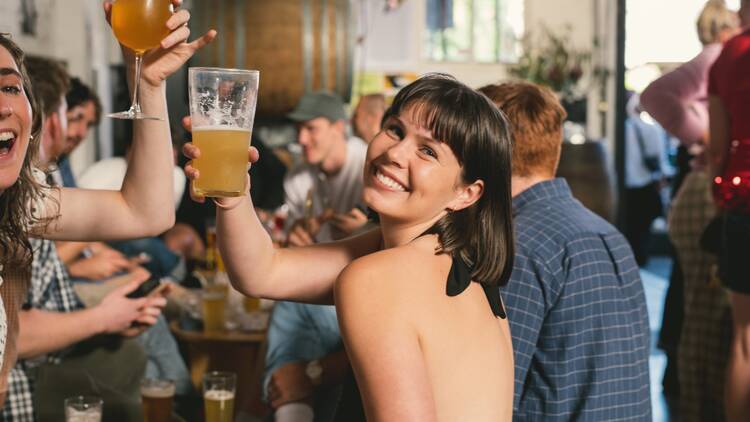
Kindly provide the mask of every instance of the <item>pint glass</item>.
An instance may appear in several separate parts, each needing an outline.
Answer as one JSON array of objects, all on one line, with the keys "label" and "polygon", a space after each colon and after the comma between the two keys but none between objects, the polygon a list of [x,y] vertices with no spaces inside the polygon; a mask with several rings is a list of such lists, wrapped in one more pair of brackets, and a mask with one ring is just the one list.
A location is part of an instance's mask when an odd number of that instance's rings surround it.
[{"label": "pint glass", "polygon": [[233,421],[236,378],[236,374],[225,372],[210,372],[205,374],[203,382],[203,389],[205,413],[205,422],[229,422]]},{"label": "pint glass", "polygon": [[190,112],[192,120],[193,143],[201,150],[200,157],[193,161],[193,165],[199,172],[199,177],[194,182],[194,192],[207,197],[236,197],[245,194],[248,159],[247,150],[250,144],[256,106],[259,76],[258,71],[211,68],[189,68],[189,79]]},{"label": "pint glass", "polygon": [[103,402],[101,398],[92,396],[78,396],[65,399],[64,403],[65,407],[65,422],[101,422],[102,416],[102,410]]},{"label": "pint glass", "polygon": [[155,379],[148,378],[141,381],[141,386],[140,388],[142,400],[144,419],[145,422],[170,422],[172,413],[173,399],[175,392],[175,385],[173,381],[169,380]]},{"label": "pint glass", "polygon": [[228,285],[224,284],[211,283],[204,287],[202,294],[202,305],[204,332],[209,333],[219,333],[224,331],[226,306],[228,291]]}]

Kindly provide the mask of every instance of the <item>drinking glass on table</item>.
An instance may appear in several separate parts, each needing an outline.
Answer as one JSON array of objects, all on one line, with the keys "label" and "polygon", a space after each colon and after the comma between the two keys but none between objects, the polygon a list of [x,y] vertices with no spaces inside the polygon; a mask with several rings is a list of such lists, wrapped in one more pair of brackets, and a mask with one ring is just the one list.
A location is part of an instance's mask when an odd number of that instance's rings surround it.
[{"label": "drinking glass on table", "polygon": [[223,284],[212,282],[204,286],[201,294],[204,332],[209,333],[220,333],[224,331],[226,318],[226,305],[229,288],[227,284]]},{"label": "drinking glass on table", "polygon": [[111,15],[111,24],[114,35],[120,43],[134,52],[135,58],[135,76],[132,103],[129,110],[107,115],[112,118],[137,120],[141,119],[160,120],[160,118],[142,114],[138,96],[140,80],[142,56],[145,52],[158,46],[161,42],[170,32],[166,24],[173,11],[170,0],[115,0],[112,6]]},{"label": "drinking glass on table", "polygon": [[64,403],[65,407],[65,422],[101,422],[102,418],[102,412],[103,402],[101,398],[93,396],[76,396],[65,399]]},{"label": "drinking glass on table", "polygon": [[197,194],[208,197],[237,197],[245,194],[248,163],[248,154],[255,113],[258,89],[259,72],[255,70],[245,70],[195,67],[189,69],[189,93],[190,113],[192,121],[192,141],[200,150],[200,157],[193,161],[193,167],[198,170],[199,176],[193,183],[193,188]]},{"label": "drinking glass on table", "polygon": [[171,380],[147,378],[141,381],[140,388],[143,408],[144,422],[170,422],[172,418],[173,399],[175,392],[175,383]]},{"label": "drinking glass on table", "polygon": [[205,414],[205,422],[232,422],[234,413],[234,404],[236,381],[236,374],[228,372],[214,372],[205,373],[203,381],[203,390]]}]

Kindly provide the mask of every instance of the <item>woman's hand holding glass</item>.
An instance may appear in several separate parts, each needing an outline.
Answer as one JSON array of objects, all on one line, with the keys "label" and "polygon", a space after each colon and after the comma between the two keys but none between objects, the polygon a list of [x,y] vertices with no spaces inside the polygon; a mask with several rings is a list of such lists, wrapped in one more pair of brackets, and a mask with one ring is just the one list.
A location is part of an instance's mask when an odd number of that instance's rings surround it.
[{"label": "woman's hand holding glass", "polygon": [[[190,194],[192,199],[197,202],[201,203],[205,203],[205,197],[197,193],[194,188],[194,181],[200,177],[200,172],[192,165],[192,161],[200,157],[200,149],[192,143],[187,143],[182,146],[183,154],[189,159],[184,168],[185,173],[190,181]],[[245,196],[230,198],[215,198],[214,201],[218,208],[229,209],[235,208],[243,200]],[[248,167],[259,160],[259,153],[255,147],[250,146],[248,149]],[[192,125],[190,116],[185,116],[182,121],[183,126],[188,132],[192,132]],[[250,191],[250,179],[248,174],[246,181],[246,193]]]},{"label": "woman's hand holding glass", "polygon": [[[139,117],[125,116],[129,112],[140,113],[140,106],[138,100],[140,81],[147,87],[161,88],[167,77],[179,69],[198,50],[213,40],[217,34],[215,30],[211,30],[191,42],[186,41],[191,33],[187,25],[191,15],[187,10],[181,9],[172,14],[166,21],[166,27],[170,32],[156,47],[146,51],[135,51],[121,44],[125,62],[129,69],[128,76],[134,88],[133,105],[128,112],[121,113],[121,118],[148,118],[144,116]],[[107,22],[111,24],[113,1],[105,1],[103,5]],[[182,0],[171,0],[172,7],[177,8],[182,4]]]}]

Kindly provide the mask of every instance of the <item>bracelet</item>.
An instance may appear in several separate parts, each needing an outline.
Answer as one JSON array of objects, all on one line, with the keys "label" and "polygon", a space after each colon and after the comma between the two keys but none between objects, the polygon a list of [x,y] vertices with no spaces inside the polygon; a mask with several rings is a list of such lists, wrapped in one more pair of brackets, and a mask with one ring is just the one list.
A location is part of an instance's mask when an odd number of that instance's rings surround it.
[{"label": "bracelet", "polygon": [[242,198],[241,198],[232,205],[224,205],[219,202],[216,198],[212,198],[212,200],[216,206],[216,207],[220,208],[224,210],[231,210],[237,207],[242,202]]}]

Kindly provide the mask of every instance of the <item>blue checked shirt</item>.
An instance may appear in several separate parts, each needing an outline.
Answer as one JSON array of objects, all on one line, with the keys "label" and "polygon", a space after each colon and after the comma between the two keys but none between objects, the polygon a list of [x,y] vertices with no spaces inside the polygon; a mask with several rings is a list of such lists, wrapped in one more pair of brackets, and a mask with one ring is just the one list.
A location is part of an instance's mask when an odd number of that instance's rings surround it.
[{"label": "blue checked shirt", "polygon": [[[58,254],[54,242],[40,239],[30,239],[33,252],[31,286],[28,297],[28,302],[33,308],[56,312],[71,312],[84,307],[74,290],[67,271]],[[0,417],[0,421],[29,422],[34,422],[33,392],[34,387],[33,378],[30,374],[33,368],[45,363],[56,364],[60,363],[60,353],[53,353],[31,359],[20,359],[10,371],[7,397]]]},{"label": "blue checked shirt", "polygon": [[514,349],[515,371],[514,421],[651,421],[651,412],[648,363],[650,338],[645,297],[638,269],[627,241],[614,227],[588,210],[573,197],[564,178],[537,183],[513,198],[516,253],[511,281],[501,292],[508,311]]}]

